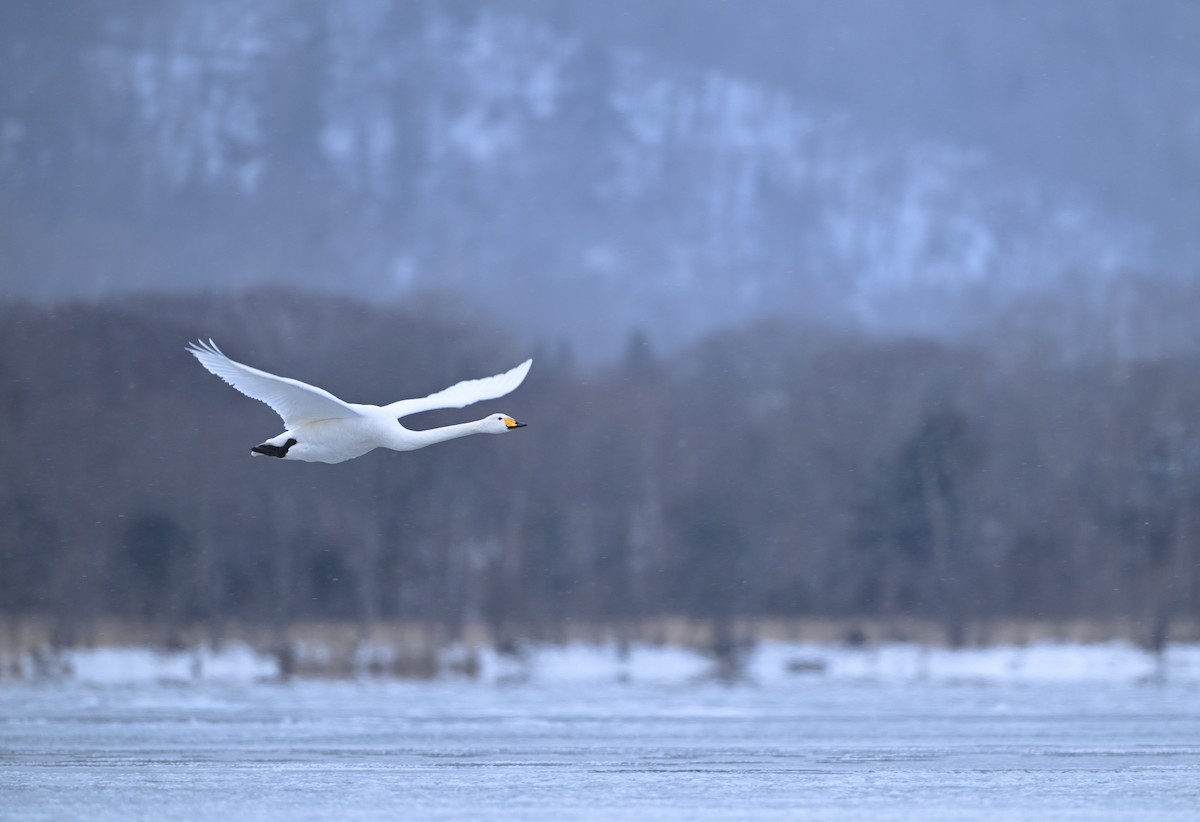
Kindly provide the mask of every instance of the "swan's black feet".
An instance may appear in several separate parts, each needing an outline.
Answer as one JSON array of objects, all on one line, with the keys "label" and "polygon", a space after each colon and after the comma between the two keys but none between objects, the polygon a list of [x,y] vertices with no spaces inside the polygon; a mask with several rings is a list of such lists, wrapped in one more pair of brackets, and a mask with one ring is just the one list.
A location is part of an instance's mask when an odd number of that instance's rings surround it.
[{"label": "swan's black feet", "polygon": [[266,443],[261,444],[252,448],[252,452],[255,453],[278,458],[284,458],[291,447],[297,444],[297,440],[293,438],[289,438],[283,446],[279,446]]}]

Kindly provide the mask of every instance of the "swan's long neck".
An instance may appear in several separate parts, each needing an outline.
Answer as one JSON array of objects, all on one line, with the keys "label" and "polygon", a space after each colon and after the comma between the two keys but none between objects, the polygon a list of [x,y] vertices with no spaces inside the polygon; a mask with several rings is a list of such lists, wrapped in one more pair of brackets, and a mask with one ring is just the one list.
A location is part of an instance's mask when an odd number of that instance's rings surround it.
[{"label": "swan's long neck", "polygon": [[424,430],[417,430],[403,429],[398,433],[395,444],[389,445],[395,450],[413,450],[438,443],[482,432],[481,425],[482,421],[474,421]]}]

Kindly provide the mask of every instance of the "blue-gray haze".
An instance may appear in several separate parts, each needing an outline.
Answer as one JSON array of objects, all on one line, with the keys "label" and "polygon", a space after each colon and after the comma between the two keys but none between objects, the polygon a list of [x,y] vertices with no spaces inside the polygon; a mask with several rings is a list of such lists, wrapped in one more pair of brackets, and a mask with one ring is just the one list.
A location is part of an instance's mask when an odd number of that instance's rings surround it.
[{"label": "blue-gray haze", "polygon": [[534,335],[567,337],[585,351],[612,350],[636,326],[665,342],[761,314],[941,332],[1067,275],[1089,284],[1117,276],[1194,274],[1200,254],[1200,6],[1186,2],[945,2],[675,1],[602,3],[544,0],[433,2],[117,2],[74,4],[13,0],[0,7],[0,260],[4,295],[92,296],[136,289],[218,289],[279,282],[387,299],[430,288],[466,294],[492,316]]}]

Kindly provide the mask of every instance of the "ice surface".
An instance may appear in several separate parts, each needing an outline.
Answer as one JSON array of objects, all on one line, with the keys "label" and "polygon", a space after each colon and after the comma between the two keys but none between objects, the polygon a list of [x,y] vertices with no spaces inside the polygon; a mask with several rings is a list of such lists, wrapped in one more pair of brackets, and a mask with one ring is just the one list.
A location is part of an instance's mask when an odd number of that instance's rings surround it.
[{"label": "ice surface", "polygon": [[0,820],[259,819],[944,819],[979,818],[1194,819],[1200,796],[1200,647],[1172,645],[1160,660],[1124,643],[1083,646],[1049,644],[957,651],[898,644],[854,649],[799,643],[765,643],[746,656],[741,677],[717,681],[715,660],[685,649],[631,645],[622,653],[612,646],[527,647],[512,655],[480,650],[478,679],[449,676],[422,683],[382,679],[278,682],[273,660],[237,644],[216,652],[157,653],[137,648],[78,651],[61,658],[60,677],[11,681],[0,688]]},{"label": "ice surface", "polygon": [[1195,682],[1144,683],[1042,679],[983,681],[797,675],[756,684],[601,683],[566,662],[572,650],[541,669],[546,680],[510,685],[452,680],[419,683],[382,680],[267,683],[208,680],[179,683],[9,685],[0,689],[0,818],[117,820],[502,819],[538,820],[873,819],[1193,819],[1200,804],[1200,691]]}]

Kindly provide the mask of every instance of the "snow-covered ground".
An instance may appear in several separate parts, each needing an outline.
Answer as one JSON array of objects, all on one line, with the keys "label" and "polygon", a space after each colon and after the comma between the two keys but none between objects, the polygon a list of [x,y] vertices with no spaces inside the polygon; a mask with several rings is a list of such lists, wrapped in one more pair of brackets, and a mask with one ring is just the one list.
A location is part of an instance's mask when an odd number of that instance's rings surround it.
[{"label": "snow-covered ground", "polygon": [[[1200,645],[1171,645],[1160,657],[1122,641],[1088,645],[1052,643],[953,650],[909,644],[886,644],[852,648],[809,643],[765,642],[739,656],[740,666],[732,678],[758,685],[803,679],[888,681],[1063,682],[1136,682],[1154,679],[1200,684]],[[511,654],[488,648],[452,648],[443,652],[434,665],[448,678],[462,677],[452,671],[470,670],[483,683],[597,684],[614,683],[685,685],[732,673],[710,657],[692,649],[634,644],[621,651],[616,646],[574,643],[565,645],[528,645]],[[7,681],[70,680],[93,684],[207,681],[256,681],[279,678],[278,660],[246,645],[231,642],[217,651],[202,648],[167,653],[143,648],[99,648],[0,657],[0,670],[7,671]],[[359,671],[387,670],[395,652],[388,647],[359,648]],[[302,654],[318,658],[328,655],[321,648],[300,649]]]}]

